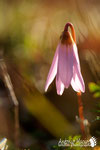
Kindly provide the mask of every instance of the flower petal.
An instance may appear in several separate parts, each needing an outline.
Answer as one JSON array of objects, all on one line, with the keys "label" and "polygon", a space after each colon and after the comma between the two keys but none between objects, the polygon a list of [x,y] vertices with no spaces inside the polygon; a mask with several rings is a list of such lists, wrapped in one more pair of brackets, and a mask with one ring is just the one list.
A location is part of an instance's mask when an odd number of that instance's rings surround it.
[{"label": "flower petal", "polygon": [[50,70],[48,74],[47,80],[45,86],[45,92],[46,92],[49,86],[54,79],[57,73],[58,59],[58,55],[59,45],[58,45],[54,56]]},{"label": "flower petal", "polygon": [[56,85],[57,93],[58,95],[62,95],[64,90],[64,85],[61,81],[59,76],[57,72],[56,81]]},{"label": "flower petal", "polygon": [[73,77],[71,81],[71,85],[74,90],[78,92],[81,92],[79,91],[84,92],[85,92],[85,86],[83,78],[81,72],[80,68],[80,64],[77,50],[76,44],[74,44],[73,47],[74,59],[73,72]]},{"label": "flower petal", "polygon": [[59,48],[59,52],[58,65],[58,70],[60,78],[65,87],[68,88],[72,78],[73,74],[73,52],[71,46],[69,45],[66,46],[66,45],[61,44]]},{"label": "flower petal", "polygon": [[81,72],[76,68],[78,67],[74,67],[74,71],[72,80],[71,81],[71,85],[73,89],[77,92],[81,92],[80,91],[84,93],[85,92],[85,88],[84,81],[82,77]]}]

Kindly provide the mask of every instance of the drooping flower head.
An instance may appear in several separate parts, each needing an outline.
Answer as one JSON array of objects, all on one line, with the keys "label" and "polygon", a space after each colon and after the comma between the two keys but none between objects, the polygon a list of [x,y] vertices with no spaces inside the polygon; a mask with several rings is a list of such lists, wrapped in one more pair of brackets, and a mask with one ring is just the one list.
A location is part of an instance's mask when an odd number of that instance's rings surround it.
[{"label": "drooping flower head", "polygon": [[[72,88],[77,92],[85,92],[85,87],[83,79],[81,73],[80,64],[77,49],[76,42],[75,31],[73,25],[71,23],[67,23],[65,26],[64,31],[63,30],[62,34],[60,38],[60,41],[57,47],[52,63],[51,67],[49,71],[45,87],[45,91],[47,91],[48,88],[50,84],[51,84],[55,77],[56,77],[56,85],[57,93],[58,95],[62,95],[64,90],[64,88],[68,88],[71,83]],[[68,31],[68,27],[72,28],[71,29],[71,33]]]}]

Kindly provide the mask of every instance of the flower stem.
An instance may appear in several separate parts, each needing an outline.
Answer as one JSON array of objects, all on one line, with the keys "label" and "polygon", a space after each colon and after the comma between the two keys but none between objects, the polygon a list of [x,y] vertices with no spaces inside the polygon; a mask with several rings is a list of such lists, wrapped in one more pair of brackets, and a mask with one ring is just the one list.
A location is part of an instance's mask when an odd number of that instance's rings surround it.
[{"label": "flower stem", "polygon": [[68,31],[68,27],[72,28],[71,29],[72,36],[75,43],[76,43],[76,40],[75,31],[74,27],[72,23],[68,22],[65,26],[64,31]]},{"label": "flower stem", "polygon": [[79,113],[80,121],[80,126],[82,134],[83,140],[86,136],[85,135],[85,129],[83,121],[84,121],[83,109],[83,105],[81,97],[81,92],[77,92],[78,102]]}]

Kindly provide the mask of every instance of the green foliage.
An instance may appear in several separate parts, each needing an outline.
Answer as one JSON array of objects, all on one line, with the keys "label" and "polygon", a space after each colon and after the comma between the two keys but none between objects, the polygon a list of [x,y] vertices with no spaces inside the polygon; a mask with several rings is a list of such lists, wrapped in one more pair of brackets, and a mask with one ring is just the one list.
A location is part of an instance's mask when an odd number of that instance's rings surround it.
[{"label": "green foliage", "polygon": [[[93,94],[94,99],[95,98],[99,98],[100,96],[100,84],[97,84],[92,82],[89,84],[89,88],[90,92],[94,93]],[[100,121],[100,101],[99,101],[96,106],[95,113],[96,111],[97,115],[95,119],[92,121]],[[100,135],[100,132],[98,131],[95,132],[99,135]]]},{"label": "green foliage", "polygon": [[100,85],[98,85],[95,83],[91,82],[90,84],[89,82],[89,90],[95,94],[93,96],[96,98],[100,97]]}]

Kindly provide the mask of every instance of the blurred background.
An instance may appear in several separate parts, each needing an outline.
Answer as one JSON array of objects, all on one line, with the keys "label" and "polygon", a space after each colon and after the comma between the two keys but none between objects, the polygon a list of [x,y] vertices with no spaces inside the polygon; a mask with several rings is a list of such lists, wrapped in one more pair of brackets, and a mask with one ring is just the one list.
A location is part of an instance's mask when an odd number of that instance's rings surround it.
[{"label": "blurred background", "polygon": [[58,144],[60,137],[64,137],[68,138],[69,136],[73,137],[81,134],[79,122],[75,119],[78,115],[78,109],[77,96],[75,91],[70,87],[64,91],[63,96],[58,96],[56,92],[55,81],[53,83],[49,88],[47,93],[44,93],[44,89],[45,83],[50,66],[61,34],[63,30],[66,23],[69,22],[73,23],[75,28],[79,57],[80,57],[81,69],[84,80],[85,81],[86,91],[82,96],[83,103],[84,109],[84,115],[88,122],[89,134],[96,137],[99,144],[100,138],[100,69],[100,1],[96,0],[95,1],[91,0],[43,0],[0,0],[0,73],[0,138],[6,137],[10,144],[8,144],[8,149],[15,149],[15,121],[14,106],[9,93],[9,87],[7,87],[5,78],[5,71],[3,74],[2,67],[2,60],[3,60],[7,69],[6,72],[9,76],[11,80],[13,86],[13,90],[19,103],[19,115],[17,119],[18,126],[17,127],[18,132],[17,137],[18,143],[18,147],[23,148],[28,148],[32,150],[51,150],[53,146]]}]

